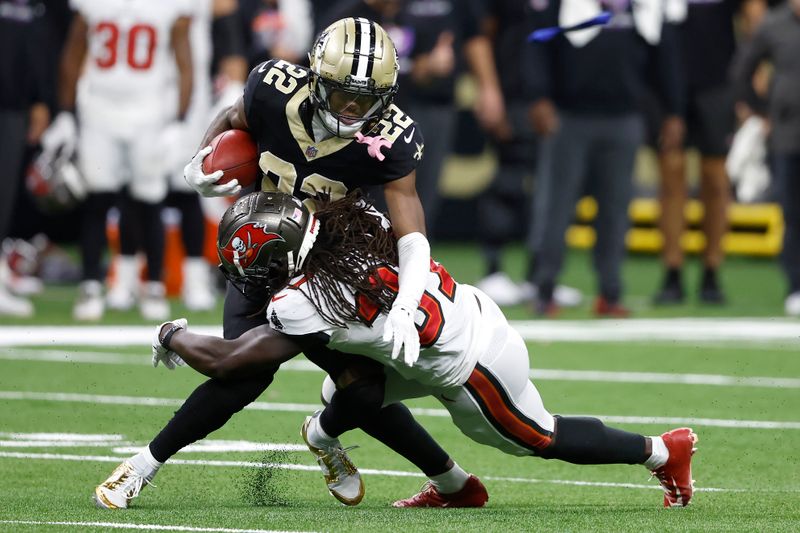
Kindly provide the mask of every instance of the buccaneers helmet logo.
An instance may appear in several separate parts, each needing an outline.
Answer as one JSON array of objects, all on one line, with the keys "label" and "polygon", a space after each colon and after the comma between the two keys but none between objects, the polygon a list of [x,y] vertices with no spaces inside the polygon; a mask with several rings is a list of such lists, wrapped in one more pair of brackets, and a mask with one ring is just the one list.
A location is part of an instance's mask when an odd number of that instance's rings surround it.
[{"label": "buccaneers helmet logo", "polygon": [[273,232],[267,231],[263,223],[255,223],[251,222],[243,225],[236,230],[231,238],[225,246],[219,250],[225,260],[236,266],[240,273],[244,276],[244,270],[257,262],[257,260],[265,245],[273,241],[277,240],[281,242],[285,242],[284,238],[278,234]]}]

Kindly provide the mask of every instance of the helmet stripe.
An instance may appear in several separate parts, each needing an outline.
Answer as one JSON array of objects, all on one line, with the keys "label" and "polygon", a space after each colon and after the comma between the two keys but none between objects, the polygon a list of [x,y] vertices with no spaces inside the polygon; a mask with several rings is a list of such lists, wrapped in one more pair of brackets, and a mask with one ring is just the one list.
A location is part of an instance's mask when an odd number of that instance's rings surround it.
[{"label": "helmet stripe", "polygon": [[356,75],[357,73],[360,58],[359,51],[361,46],[361,42],[362,36],[360,30],[360,20],[362,19],[348,19],[348,21],[353,20],[354,26],[354,32],[355,36],[354,43],[353,58],[351,66],[351,75]]},{"label": "helmet stripe", "polygon": [[367,76],[367,70],[369,59],[374,53],[374,31],[372,28],[372,23],[366,19],[362,18],[355,19],[358,24],[356,34],[355,61],[350,72],[358,77],[363,78]]},{"label": "helmet stripe", "polygon": [[368,54],[368,59],[366,71],[366,77],[372,77],[374,63],[376,43],[376,28],[374,22],[370,21],[370,45]]}]

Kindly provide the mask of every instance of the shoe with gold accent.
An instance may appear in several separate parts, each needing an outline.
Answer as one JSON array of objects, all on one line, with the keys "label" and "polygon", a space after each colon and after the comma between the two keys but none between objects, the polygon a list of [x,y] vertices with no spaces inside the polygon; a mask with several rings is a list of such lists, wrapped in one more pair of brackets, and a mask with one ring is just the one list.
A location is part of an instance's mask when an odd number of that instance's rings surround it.
[{"label": "shoe with gold accent", "polygon": [[107,480],[95,488],[93,498],[97,507],[107,509],[126,509],[130,501],[137,496],[144,486],[150,484],[150,479],[139,473],[127,459],[117,467],[112,473]]},{"label": "shoe with gold accent", "polygon": [[317,411],[314,415],[307,417],[301,428],[301,436],[316,459],[323,473],[329,492],[342,503],[349,506],[354,506],[362,501],[365,491],[364,484],[357,469],[346,453],[354,447],[343,449],[337,438],[331,446],[317,447],[310,442],[308,435],[308,428],[314,418],[318,418],[322,411]]}]

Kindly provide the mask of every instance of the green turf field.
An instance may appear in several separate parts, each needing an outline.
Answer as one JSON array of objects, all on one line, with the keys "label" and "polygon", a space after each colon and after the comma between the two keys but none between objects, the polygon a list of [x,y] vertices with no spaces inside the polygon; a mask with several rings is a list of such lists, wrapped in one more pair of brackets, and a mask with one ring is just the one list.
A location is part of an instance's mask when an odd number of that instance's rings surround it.
[{"label": "green turf field", "polygon": [[[392,500],[413,494],[423,482],[410,464],[359,432],[344,435],[343,444],[361,446],[350,454],[363,473],[368,493],[359,507],[344,508],[328,494],[311,454],[302,449],[299,428],[305,415],[315,409],[322,376],[302,359],[288,363],[254,407],[241,413],[205,443],[209,447],[180,452],[127,511],[105,512],[92,507],[91,491],[124,458],[153,437],[202,377],[185,368],[174,372],[149,367],[149,348],[122,342],[88,346],[61,345],[48,338],[46,329],[36,330],[40,343],[15,347],[0,340],[0,531],[108,531],[112,530],[219,531],[590,531],[798,531],[800,522],[800,320],[796,338],[687,341],[552,341],[545,336],[529,342],[534,379],[551,413],[597,415],[616,427],[653,435],[676,426],[691,425],[701,437],[693,467],[698,490],[689,509],[663,509],[657,482],[640,466],[585,467],[508,456],[466,440],[430,399],[411,402],[420,420],[462,466],[482,478],[491,495],[487,508],[475,510],[397,510],[389,507]],[[665,310],[651,308],[647,302],[661,275],[655,260],[638,256],[627,263],[628,301],[639,317],[781,317],[783,288],[779,269],[772,261],[730,260],[723,277],[732,304],[712,309],[693,303]],[[68,325],[73,289],[57,288],[36,299],[40,314],[34,321],[9,321],[3,325]],[[474,282],[481,273],[478,253],[457,247],[439,247],[439,257],[460,281]],[[569,257],[565,281],[590,292],[592,285],[586,253]],[[532,326],[567,325],[596,327],[598,322],[579,322],[591,316],[588,304],[554,322],[532,321]],[[134,314],[108,315],[110,324],[143,324]],[[521,273],[522,256],[516,249],[508,262],[513,273]],[[215,313],[191,317],[190,324],[215,324]],[[508,312],[516,321],[534,318],[521,306]],[[610,320],[601,326],[617,332],[625,325]],[[278,445],[279,451],[264,451],[268,444]]]}]

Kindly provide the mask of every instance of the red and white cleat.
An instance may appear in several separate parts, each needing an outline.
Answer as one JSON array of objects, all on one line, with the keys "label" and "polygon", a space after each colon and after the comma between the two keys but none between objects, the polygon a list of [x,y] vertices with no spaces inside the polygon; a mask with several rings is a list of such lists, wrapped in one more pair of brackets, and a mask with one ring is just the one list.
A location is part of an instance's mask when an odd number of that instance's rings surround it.
[{"label": "red and white cleat", "polygon": [[682,507],[688,505],[693,495],[694,482],[692,478],[691,465],[692,456],[696,451],[695,445],[698,441],[698,437],[691,428],[678,428],[660,435],[669,451],[669,460],[661,467],[651,473],[658,479],[664,491],[664,507]]},{"label": "red and white cleat", "polygon": [[476,476],[470,475],[462,489],[455,493],[450,494],[440,493],[431,482],[426,482],[419,493],[407,499],[395,501],[392,506],[396,508],[428,507],[449,508],[482,507],[488,501],[489,497],[485,487]]}]

